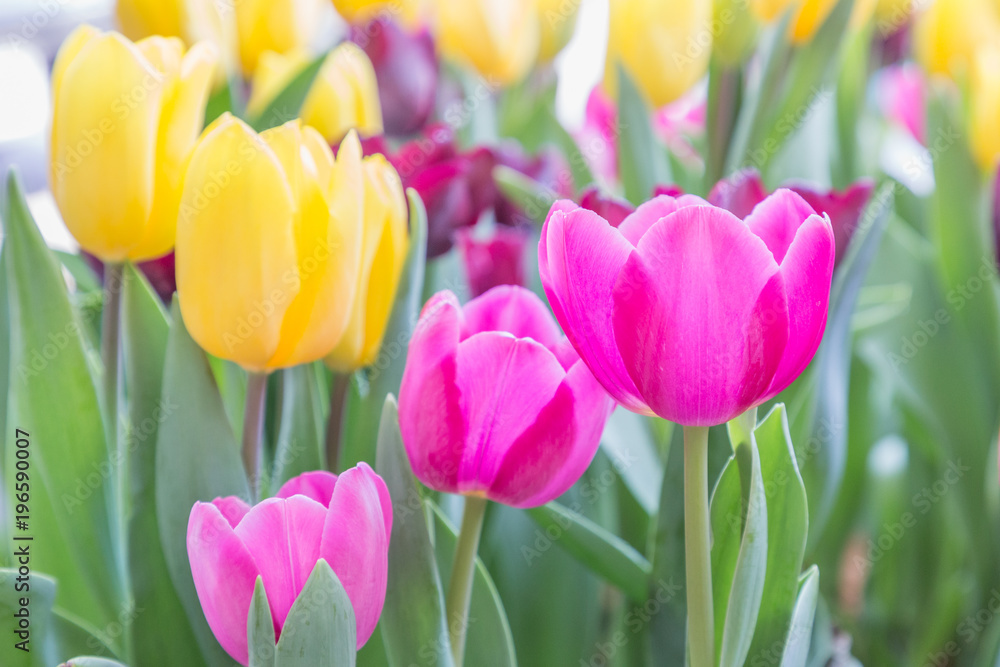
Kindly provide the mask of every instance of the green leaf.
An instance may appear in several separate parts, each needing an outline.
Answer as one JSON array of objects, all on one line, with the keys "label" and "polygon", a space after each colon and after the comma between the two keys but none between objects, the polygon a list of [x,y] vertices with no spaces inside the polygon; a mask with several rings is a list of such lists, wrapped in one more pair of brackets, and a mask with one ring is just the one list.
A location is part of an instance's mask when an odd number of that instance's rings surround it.
[{"label": "green leaf", "polygon": [[[653,543],[653,578],[668,585],[685,583],[684,515],[683,508],[683,460],[682,429],[675,427],[665,464]],[[657,665],[684,665],[686,652],[686,597],[682,594],[673,596],[661,612],[653,618],[651,634],[654,654],[658,657]]]},{"label": "green leaf", "polygon": [[808,516],[806,492],[798,470],[793,447],[790,439],[784,405],[778,404],[755,429],[754,436],[759,452],[767,509],[767,562],[763,596],[750,655],[755,656],[764,653],[782,642],[788,630],[799,588],[799,580],[808,532]]},{"label": "green leaf", "polygon": [[[58,648],[55,644],[51,627],[53,623],[52,607],[56,596],[56,584],[51,578],[34,572],[18,581],[19,574],[16,568],[0,569],[0,633],[3,642],[0,653],[3,657],[4,667],[49,667],[58,662]],[[37,552],[37,544],[32,541],[14,542],[14,550],[23,545],[27,545],[33,559]],[[26,630],[19,625],[24,614],[28,615],[27,621],[30,625]],[[28,640],[22,651],[16,644]],[[27,606],[22,606],[22,597],[28,601]],[[28,586],[27,590],[17,590],[23,586]],[[28,635],[17,635],[24,631]]]},{"label": "green leaf", "polygon": [[[480,667],[513,667],[517,664],[512,635],[503,606],[496,588],[480,558],[477,556],[468,619],[465,664]],[[439,572],[450,573],[457,541],[457,531],[440,509],[428,500],[435,523],[434,543]]]},{"label": "green leaf", "polygon": [[285,481],[305,472],[323,469],[322,451],[324,430],[323,407],[316,365],[306,364],[282,370],[280,427],[278,433],[271,488],[277,490]]},{"label": "green leaf", "polygon": [[[397,291],[396,297],[378,357],[371,367],[356,374],[349,391],[344,411],[345,422],[342,434],[341,459],[336,470],[344,470],[362,461],[373,463],[381,412],[386,396],[398,393],[406,360],[406,352],[423,302],[422,297],[426,266],[427,224],[426,212],[422,201],[414,189],[407,192],[409,202],[410,244],[406,262]],[[363,391],[357,378],[359,374],[367,374],[366,386]]]},{"label": "green leaf", "polygon": [[[37,548],[32,557],[32,569],[58,579],[57,605],[102,628],[119,615],[124,598],[121,561],[122,550],[116,534],[118,461],[111,462],[95,386],[81,337],[83,327],[70,305],[60,265],[46,245],[31,216],[18,179],[12,171],[8,179],[7,205],[4,217],[6,235],[5,246],[10,325],[10,374],[5,459],[6,489],[13,495],[17,481],[15,465],[18,450],[28,451],[29,517],[24,534],[33,536]],[[26,448],[15,447],[19,431],[28,433]],[[5,503],[11,516],[15,513],[16,504],[10,495]]]},{"label": "green leaf", "polygon": [[517,170],[503,165],[497,165],[492,172],[493,178],[502,193],[518,207],[529,220],[538,225],[543,224],[553,203],[558,199],[558,195],[554,190]]},{"label": "green leaf", "polygon": [[298,74],[287,85],[269,104],[256,115],[249,119],[249,123],[254,130],[260,132],[283,124],[298,117],[310,89],[328,55],[323,53],[312,61]]},{"label": "green leaf", "polygon": [[819,569],[813,566],[801,577],[790,625],[785,639],[780,667],[798,667],[806,664],[810,646],[819,593]]},{"label": "green leaf", "polygon": [[653,439],[648,418],[622,409],[614,411],[607,423],[601,437],[601,447],[621,476],[630,493],[639,503],[649,516],[655,515],[661,494],[661,487],[664,470]]},{"label": "green leaf", "polygon": [[117,661],[104,658],[87,656],[71,658],[63,667],[128,667]]},{"label": "green leaf", "polygon": [[77,254],[60,251],[54,251],[54,253],[62,265],[70,274],[76,284],[77,291],[82,292],[96,292],[102,289],[101,283],[97,275],[92,268],[82,256]]},{"label": "green leaf", "polygon": [[618,106],[620,131],[619,142],[619,157],[620,173],[626,199],[637,205],[647,200],[656,185],[671,183],[671,176],[669,166],[661,144],[654,134],[650,118],[650,110],[645,100],[623,67],[618,65]]},{"label": "green leaf", "polygon": [[550,536],[554,534],[559,536],[553,540],[582,563],[611,583],[619,587],[630,599],[641,600],[646,599],[652,567],[644,557],[628,543],[585,517],[554,501],[525,511]]},{"label": "green leaf", "polygon": [[714,605],[716,646],[720,667],[741,666],[749,653],[763,594],[768,554],[768,517],[760,457],[752,437],[749,442],[740,444],[722,472],[711,501],[713,601]]},{"label": "green leaf", "polygon": [[195,501],[210,501],[216,497],[234,495],[249,501],[250,494],[239,451],[205,354],[191,338],[184,325],[176,299],[171,310],[172,324],[167,343],[162,400],[176,406],[169,418],[159,425],[156,449],[156,504],[161,540],[170,576],[193,629],[204,657],[210,665],[231,665],[231,660],[219,645],[207,624],[195,590],[186,548],[187,523]]},{"label": "green leaf", "polygon": [[420,655],[427,667],[453,667],[446,619],[443,589],[427,520],[426,508],[418,490],[402,441],[398,423],[398,410],[394,396],[390,395],[386,399],[381,418],[376,455],[376,469],[387,485],[392,500],[393,524],[389,547],[388,583],[385,603],[380,622],[381,631],[390,666],[407,667],[414,656]]},{"label": "green leaf", "polygon": [[353,667],[356,663],[356,650],[357,638],[355,614],[349,598],[341,583],[325,560],[320,558],[288,614],[276,647],[275,667],[315,667],[319,665],[335,665],[339,667]]},{"label": "green leaf", "polygon": [[143,611],[136,614],[130,626],[132,638],[132,657],[140,665],[160,662],[195,666],[204,664],[193,633],[170,577],[161,542],[156,509],[156,443],[159,426],[170,418],[177,406],[161,398],[169,324],[160,300],[140,272],[130,263],[124,267],[122,307],[122,342],[126,384],[128,388],[128,425],[124,432],[124,449],[128,462],[129,513],[128,518],[128,568],[135,608]]},{"label": "green leaf", "polygon": [[273,621],[262,579],[259,575],[256,580],[247,621],[249,667],[274,667],[276,650],[274,628]]}]

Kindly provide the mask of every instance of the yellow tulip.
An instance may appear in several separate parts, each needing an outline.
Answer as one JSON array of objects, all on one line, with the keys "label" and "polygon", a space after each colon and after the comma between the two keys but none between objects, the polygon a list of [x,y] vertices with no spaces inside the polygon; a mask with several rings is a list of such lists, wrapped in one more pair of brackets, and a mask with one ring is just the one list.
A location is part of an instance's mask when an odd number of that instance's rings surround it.
[{"label": "yellow tulip", "polygon": [[[799,45],[809,42],[827,19],[837,4],[838,0],[751,0],[751,9],[761,21],[771,22],[779,18],[787,11],[794,11],[789,26],[789,42]],[[854,0],[849,21],[849,30],[857,30],[864,26],[872,16],[875,10],[876,0]]]},{"label": "yellow tulip", "polygon": [[364,23],[377,17],[389,18],[405,25],[413,25],[419,22],[423,0],[333,0],[333,4],[338,13],[348,22],[355,25]]},{"label": "yellow tulip", "polygon": [[102,32],[88,25],[74,30],[61,47],[52,72],[54,107],[51,136],[50,178],[52,191],[66,224],[83,249],[108,262],[148,260],[165,254],[173,247],[184,168],[204,121],[204,110],[217,57],[216,50],[210,43],[199,43],[185,53],[183,43],[177,38],[153,37],[133,43],[116,32]]},{"label": "yellow tulip", "polygon": [[973,65],[970,89],[970,139],[972,152],[981,169],[988,172],[994,168],[1000,160],[1000,45],[992,44],[985,47],[977,54]]},{"label": "yellow tulip", "polygon": [[491,83],[506,85],[518,82],[525,77],[534,63],[539,52],[541,28],[534,0],[433,0],[432,7],[434,29],[440,51],[446,58],[470,66]]},{"label": "yellow tulip", "polygon": [[568,42],[572,36],[575,27],[578,10],[582,0],[536,0],[536,10],[539,16],[540,24],[540,46],[538,56],[538,62],[547,62],[552,60]]},{"label": "yellow tulip", "polygon": [[677,99],[690,89],[705,73],[710,55],[712,36],[712,2],[708,0],[611,0],[609,39],[605,73],[605,88],[612,97],[616,97],[617,83],[617,65],[621,64],[652,105],[658,108]]},{"label": "yellow tulip", "polygon": [[236,362],[249,371],[263,372],[317,360],[327,355],[347,328],[354,303],[361,255],[363,182],[360,141],[353,132],[344,139],[336,158],[321,134],[295,120],[257,135],[248,125],[226,113],[205,130],[194,151],[185,181],[177,235],[176,263],[178,295],[183,319],[193,338],[209,353]]},{"label": "yellow tulip", "polygon": [[249,73],[255,72],[260,55],[267,51],[284,53],[307,48],[315,35],[323,0],[239,0],[233,3],[239,39],[239,53],[244,72]]},{"label": "yellow tulip", "polygon": [[326,358],[327,364],[335,371],[349,372],[373,363],[380,349],[402,271],[408,247],[407,211],[400,178],[394,169],[381,154],[364,158],[364,227],[361,262],[354,305],[349,325],[336,347]]},{"label": "yellow tulip", "polygon": [[992,0],[939,0],[918,18],[914,32],[914,46],[918,61],[930,73],[962,78],[968,76],[977,53],[982,45],[1000,43],[1000,16]]},{"label": "yellow tulip", "polygon": [[[383,128],[381,109],[374,69],[367,55],[353,43],[347,42],[341,44],[327,56],[307,94],[300,113],[303,122],[319,131],[329,142],[334,143],[343,138],[350,129],[355,129],[364,136],[380,134]],[[250,114],[259,114],[310,62],[305,52],[297,51],[285,55],[269,52],[262,54],[252,81],[252,91],[248,106]]]}]

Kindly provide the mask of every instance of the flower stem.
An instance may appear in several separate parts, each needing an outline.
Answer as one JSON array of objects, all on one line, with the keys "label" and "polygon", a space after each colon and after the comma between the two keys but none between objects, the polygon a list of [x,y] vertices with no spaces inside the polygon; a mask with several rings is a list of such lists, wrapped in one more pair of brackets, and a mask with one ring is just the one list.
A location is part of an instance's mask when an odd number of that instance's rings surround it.
[{"label": "flower stem", "polygon": [[347,393],[350,383],[350,375],[335,372],[333,378],[330,390],[330,408],[325,437],[325,445],[327,464],[327,469],[334,472],[338,471],[340,452],[341,431],[343,422],[343,411]]},{"label": "flower stem", "polygon": [[268,377],[266,373],[249,372],[246,395],[242,439],[242,455],[244,466],[250,485],[251,494],[253,499],[258,499],[261,479],[262,439],[264,410]]},{"label": "flower stem", "polygon": [[458,537],[446,602],[446,615],[455,666],[459,667],[463,664],[468,612],[475,569],[475,561],[487,500],[480,497],[466,496],[462,524]]},{"label": "flower stem", "polygon": [[684,476],[685,550],[688,620],[688,641],[691,667],[712,667],[714,663],[714,625],[711,572],[709,510],[707,463],[708,441],[709,428],[684,426]]},{"label": "flower stem", "polygon": [[104,370],[102,390],[108,430],[107,437],[111,455],[117,455],[118,408],[117,403],[118,394],[120,319],[123,263],[106,263],[104,287],[106,299],[102,314],[102,322],[101,353]]}]

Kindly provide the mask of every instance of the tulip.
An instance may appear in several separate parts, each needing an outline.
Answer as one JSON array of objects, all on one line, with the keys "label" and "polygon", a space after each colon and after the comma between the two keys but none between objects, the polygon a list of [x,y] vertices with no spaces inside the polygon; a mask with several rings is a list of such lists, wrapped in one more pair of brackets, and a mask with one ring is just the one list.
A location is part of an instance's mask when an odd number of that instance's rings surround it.
[{"label": "tulip", "polygon": [[206,130],[193,153],[184,186],[177,244],[177,280],[182,316],[193,338],[211,354],[235,361],[250,371],[263,372],[313,361],[327,355],[347,329],[354,304],[361,263],[364,181],[359,140],[352,131],[343,142],[336,159],[320,134],[296,120],[258,135],[241,121],[226,113]]},{"label": "tulip", "polygon": [[567,45],[573,33],[581,0],[536,0],[536,12],[538,13],[540,29],[540,45],[538,55],[538,62],[550,62]]},{"label": "tulip", "polygon": [[982,48],[976,56],[974,63],[970,85],[969,138],[973,155],[982,170],[988,172],[995,168],[1000,158],[1000,47],[996,44]]},{"label": "tulip", "polygon": [[322,7],[322,0],[240,0],[233,3],[239,40],[239,55],[244,72],[250,74],[254,72],[263,53],[272,51],[283,54],[306,49],[313,39]]},{"label": "tulip", "polygon": [[918,5],[911,0],[877,0],[874,11],[876,20],[876,26],[880,34],[885,37],[895,34],[908,24],[914,10]]},{"label": "tulip", "polygon": [[329,367],[340,372],[349,372],[373,363],[380,348],[401,275],[408,248],[407,209],[400,178],[382,154],[363,159],[364,181],[364,226],[360,270],[357,283],[358,289],[348,327],[335,348],[325,359]]},{"label": "tulip", "polygon": [[607,182],[614,182],[618,177],[617,140],[620,132],[615,104],[598,85],[592,90],[586,104],[583,126],[574,133],[574,138],[580,149],[581,154],[595,175]]},{"label": "tulip", "polygon": [[878,74],[876,89],[878,93],[879,106],[886,117],[904,128],[922,145],[925,141],[926,124],[925,105],[925,84],[923,75],[919,67],[912,63],[903,63],[888,67]]},{"label": "tulip", "polygon": [[333,4],[339,15],[351,24],[356,25],[375,19],[396,19],[408,25],[412,25],[419,20],[421,13],[421,7],[423,0],[333,0]]},{"label": "tulip", "polygon": [[363,27],[352,28],[351,40],[365,51],[373,64],[380,102],[384,117],[385,133],[395,135],[406,135],[417,131],[427,123],[435,108],[439,75],[439,65],[432,38],[427,30],[411,31],[400,27],[391,21],[379,18]]},{"label": "tulip", "polygon": [[470,229],[459,230],[457,237],[458,245],[463,261],[471,295],[476,298],[495,287],[502,285],[512,285],[525,286],[525,251],[527,243],[527,234],[523,229],[513,228],[497,227],[490,238],[481,241]]},{"label": "tulip", "polygon": [[919,63],[931,74],[962,77],[968,76],[981,46],[1000,43],[1000,15],[991,0],[943,0],[933,3],[917,20],[914,31],[914,49]]},{"label": "tulip", "polygon": [[694,196],[658,197],[641,206],[616,229],[599,216],[567,201],[556,202],[544,226],[539,251],[541,280],[557,318],[580,355],[604,387],[627,409],[691,426],[722,424],[778,394],[796,378],[814,355],[825,326],[835,248],[830,220],[817,215],[799,195],[780,189],[755,208],[745,221]]},{"label": "tulip", "polygon": [[727,178],[717,182],[709,193],[708,200],[712,205],[725,209],[742,219],[747,217],[757,205],[763,201],[768,195],[767,189],[757,171],[753,169],[743,169],[736,172]]},{"label": "tulip", "polygon": [[352,604],[356,622],[358,649],[367,642],[378,622],[385,599],[388,569],[388,549],[392,523],[392,504],[385,482],[364,462],[338,476],[324,471],[306,473],[286,482],[275,496],[252,506],[233,496],[193,504],[188,523],[187,551],[197,594],[207,621],[217,640],[231,657],[242,665],[249,665],[247,620],[257,578],[262,580],[274,626],[276,640],[280,638],[286,618],[319,559],[325,560],[342,584]]},{"label": "tulip", "polygon": [[604,82],[605,89],[612,98],[616,98],[617,82],[617,69],[620,64],[654,107],[660,107],[679,98],[703,77],[707,69],[711,49],[712,29],[712,0],[616,0],[610,3],[610,23]]},{"label": "tulip", "polygon": [[133,43],[114,32],[103,33],[86,25],[73,32],[62,45],[52,72],[54,107],[51,140],[51,188],[65,223],[82,248],[106,262],[141,261],[165,255],[174,245],[184,166],[199,134],[216,59],[215,48],[202,42],[186,52],[180,39],[153,37]]},{"label": "tulip", "polygon": [[425,485],[439,491],[485,497],[517,508],[542,505],[564,493],[582,474],[594,456],[605,421],[614,407],[613,403],[562,336],[541,300],[528,290],[517,286],[500,286],[461,306],[452,292],[439,292],[425,305],[411,340],[399,401],[401,433],[415,474]]},{"label": "tulip", "polygon": [[636,209],[628,201],[615,197],[602,194],[597,188],[592,186],[584,190],[579,201],[581,207],[595,212],[613,226],[617,227]]},{"label": "tulip", "polygon": [[541,30],[534,0],[432,0],[431,5],[434,29],[441,52],[446,58],[470,66],[487,80],[487,86],[505,86],[518,82],[526,76],[538,56]]},{"label": "tulip", "polygon": [[[794,12],[789,27],[789,39],[793,44],[800,45],[811,40],[827,19],[837,4],[837,0],[755,0],[750,4],[751,9],[762,21],[771,22],[777,19],[788,10]],[[855,0],[849,20],[849,29],[857,30],[867,23],[874,13],[876,0]]]},{"label": "tulip", "polygon": [[[303,123],[317,129],[329,144],[338,142],[352,129],[356,129],[363,137],[382,133],[382,117],[374,69],[366,54],[353,43],[346,42],[341,44],[326,57],[304,100],[300,114]],[[308,58],[302,51],[283,55],[271,51],[262,54],[252,82],[253,90],[248,107],[252,114],[260,114],[274,99],[310,63]]]}]

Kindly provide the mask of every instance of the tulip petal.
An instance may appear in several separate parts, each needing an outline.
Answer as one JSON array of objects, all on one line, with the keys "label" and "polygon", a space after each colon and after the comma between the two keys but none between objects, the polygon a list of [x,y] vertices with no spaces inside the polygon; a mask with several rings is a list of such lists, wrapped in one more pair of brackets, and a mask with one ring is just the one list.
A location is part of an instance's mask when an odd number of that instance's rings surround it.
[{"label": "tulip petal", "polygon": [[312,499],[299,494],[286,499],[278,498],[267,499],[254,506],[235,529],[235,533],[253,556],[263,580],[275,626],[278,636],[291,607],[307,580],[320,555],[320,541],[328,509]]},{"label": "tulip petal", "polygon": [[482,332],[507,332],[518,338],[530,338],[547,348],[552,348],[561,338],[559,329],[542,301],[531,291],[523,287],[510,285],[500,285],[489,290],[481,296],[471,301],[464,306],[465,324],[463,328],[463,338]]},{"label": "tulip petal", "polygon": [[331,567],[344,587],[353,606],[357,625],[357,648],[365,644],[376,627],[384,603],[388,571],[388,545],[391,526],[391,503],[385,483],[366,464],[362,463],[355,468],[347,470],[339,476],[323,528],[320,555]]},{"label": "tulip petal", "polygon": [[630,410],[646,414],[651,413],[625,369],[613,335],[612,320],[612,294],[617,276],[633,248],[621,233],[592,211],[575,208],[571,202],[556,202],[543,227],[539,249],[539,268],[543,285],[556,318],[580,355],[598,380],[613,397]]},{"label": "tulip petal", "polygon": [[193,507],[189,519],[187,535],[187,550],[195,586],[204,615],[216,638],[229,655],[242,665],[248,664],[247,619],[256,579],[259,573],[253,557],[234,531],[229,522],[215,504],[197,502]]},{"label": "tulip petal", "polygon": [[226,497],[220,497],[213,500],[212,503],[226,519],[233,528],[236,527],[251,508],[243,499],[235,496],[230,496]]},{"label": "tulip petal", "polygon": [[653,225],[630,256],[614,287],[613,327],[624,364],[640,392],[657,415],[680,424],[706,426],[724,423],[759,402],[774,376],[784,350],[788,329],[784,290],[779,270],[766,246],[739,219],[724,210],[712,207],[687,207]]},{"label": "tulip petal", "polygon": [[337,475],[323,470],[303,473],[285,482],[274,496],[278,498],[289,498],[294,495],[303,495],[316,501],[324,507],[328,507],[337,481]]},{"label": "tulip petal", "polygon": [[464,447],[466,425],[461,406],[459,390],[455,385],[457,354],[462,324],[462,311],[455,295],[450,292],[441,292],[432,297],[424,307],[409,346],[406,366],[401,385],[399,405],[401,434],[415,475],[425,485],[440,491],[455,492],[458,488],[458,473]]},{"label": "tulip petal", "polygon": [[776,263],[781,264],[799,228],[806,219],[816,213],[810,205],[800,196],[790,190],[782,188],[777,190],[754,208],[750,215],[746,217],[745,222],[752,232],[763,240],[772,254]]},{"label": "tulip petal", "polygon": [[550,403],[540,411],[536,420],[510,447],[503,458],[489,491],[489,498],[516,507],[532,507],[544,504],[562,495],[577,481],[590,464],[600,443],[600,437],[607,418],[615,407],[615,403],[596,380],[583,362],[578,361],[571,369]]},{"label": "tulip petal", "polygon": [[666,195],[659,195],[641,205],[632,213],[626,217],[618,228],[621,233],[633,246],[637,245],[642,237],[650,227],[667,215],[682,207],[698,205],[709,205],[706,201],[694,195],[682,195],[676,198]]},{"label": "tulip petal", "polygon": [[812,215],[800,227],[780,267],[787,295],[789,328],[788,342],[780,364],[765,398],[773,397],[794,381],[812,359],[822,339],[827,319],[831,281],[835,259],[835,244],[830,222],[824,217]]}]

